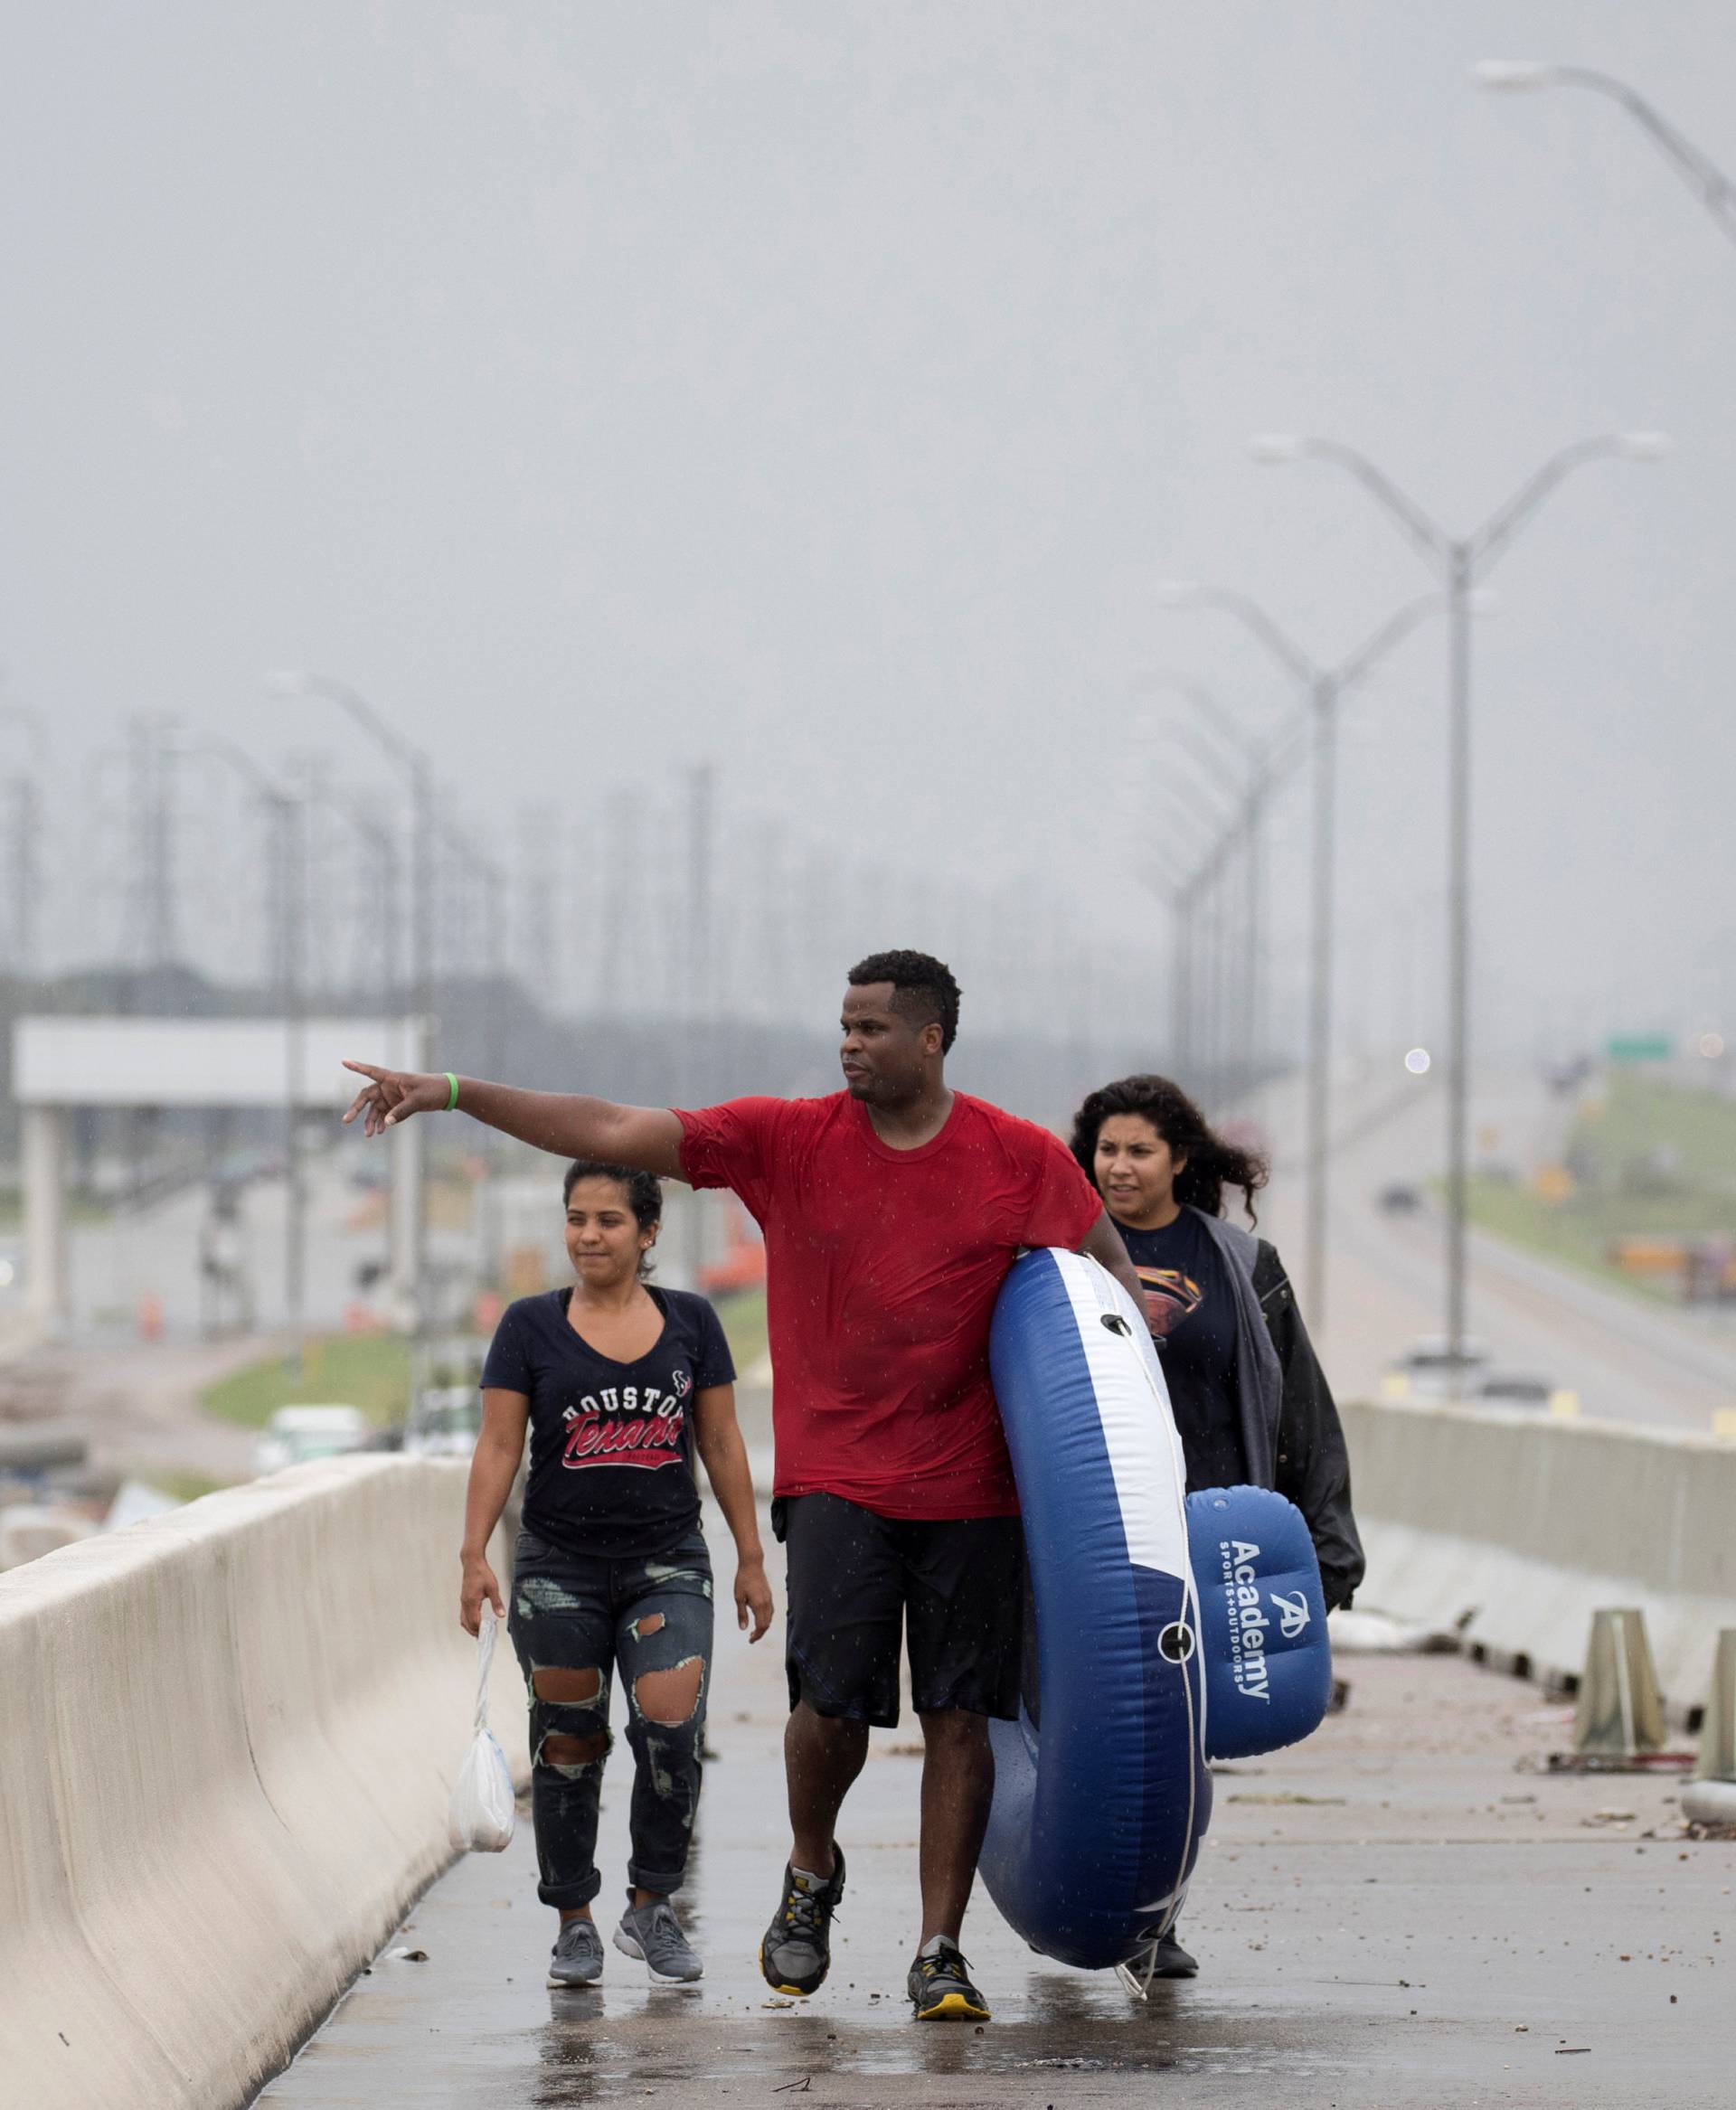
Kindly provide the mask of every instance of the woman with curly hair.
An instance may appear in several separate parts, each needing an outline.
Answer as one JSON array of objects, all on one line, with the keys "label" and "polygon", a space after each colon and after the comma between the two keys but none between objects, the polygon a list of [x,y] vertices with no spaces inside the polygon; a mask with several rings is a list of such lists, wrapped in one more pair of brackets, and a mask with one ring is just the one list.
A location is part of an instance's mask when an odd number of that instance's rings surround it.
[{"label": "woman with curly hair", "polygon": [[1123,1079],[1089,1095],[1076,1116],[1071,1147],[1102,1194],[1145,1290],[1148,1321],[1161,1356],[1187,1465],[1189,1490],[1243,1483],[1275,1487],[1301,1509],[1313,1535],[1329,1607],[1347,1604],[1363,1574],[1363,1560],[1351,1511],[1348,1465],[1341,1424],[1274,1247],[1224,1218],[1226,1190],[1239,1190],[1250,1224],[1257,1221],[1253,1200],[1269,1175],[1265,1158],[1213,1132],[1193,1100],[1171,1079],[1147,1074]]},{"label": "woman with curly hair", "polygon": [[[1352,1511],[1348,1462],[1339,1416],[1299,1314],[1291,1286],[1273,1246],[1224,1217],[1225,1190],[1239,1190],[1250,1224],[1257,1221],[1253,1199],[1269,1176],[1265,1158],[1214,1133],[1195,1104],[1172,1079],[1149,1073],[1123,1079],[1089,1095],[1075,1116],[1072,1154],[1098,1187],[1143,1286],[1149,1325],[1159,1351],[1186,1462],[1188,1489],[1249,1484],[1276,1488],[1301,1510],[1314,1540],[1328,1609],[1349,1603],[1365,1565]],[[1192,1976],[1197,1967],[1171,1932],[1160,1948],[1158,1975]]]}]

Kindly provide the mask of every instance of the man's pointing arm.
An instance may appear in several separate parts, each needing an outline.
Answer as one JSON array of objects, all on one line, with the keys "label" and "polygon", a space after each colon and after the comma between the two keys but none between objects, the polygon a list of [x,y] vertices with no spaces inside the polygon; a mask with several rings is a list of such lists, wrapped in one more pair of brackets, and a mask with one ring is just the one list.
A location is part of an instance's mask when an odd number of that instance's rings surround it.
[{"label": "man's pointing arm", "polygon": [[535,1092],[476,1079],[458,1079],[456,1101],[449,1074],[396,1071],[347,1060],[344,1066],[368,1080],[343,1118],[346,1125],[362,1116],[366,1135],[373,1136],[419,1113],[446,1110],[452,1106],[486,1126],[552,1154],[629,1165],[667,1177],[681,1178],[682,1125],[674,1111],[622,1105],[590,1096]]}]

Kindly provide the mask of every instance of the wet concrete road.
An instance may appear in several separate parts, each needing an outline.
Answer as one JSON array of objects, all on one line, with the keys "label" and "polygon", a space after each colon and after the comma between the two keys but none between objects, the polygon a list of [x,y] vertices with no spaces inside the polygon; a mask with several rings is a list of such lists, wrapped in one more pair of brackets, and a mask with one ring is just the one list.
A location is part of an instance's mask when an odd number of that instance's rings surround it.
[{"label": "wet concrete road", "polygon": [[[807,2004],[771,1996],[753,1964],[784,1855],[776,1634],[750,1654],[731,1634],[722,1645],[701,1842],[683,1907],[709,1970],[700,1989],[648,1989],[641,1968],[611,1949],[599,1992],[551,1992],[542,1981],[554,1917],[536,1902],[527,1823],[505,1856],[472,1856],[428,1894],[388,1947],[421,1947],[426,1963],[383,1956],[260,2103],[273,2110],[561,2110],[592,2104],[887,2105],[1272,2105],[1275,2110],[1389,2110],[1395,2105],[1728,2105],[1736,2096],[1736,1844],[1684,1841],[1669,1780],[1552,1778],[1519,1768],[1567,1741],[1568,1718],[1526,1686],[1451,1658],[1345,1658],[1353,1702],[1305,1747],[1229,1769],[1182,1929],[1203,1973],[1135,2006],[1111,1977],[1066,1970],[1027,1953],[979,1895],[965,1942],[996,2017],[987,2027],[912,2023],[901,1992],[914,1932],[918,1760],[912,1727],[882,1736],[844,1816],[850,1877],[829,1983]],[[620,1746],[606,1792],[603,1907],[619,1905],[628,1772]]]}]

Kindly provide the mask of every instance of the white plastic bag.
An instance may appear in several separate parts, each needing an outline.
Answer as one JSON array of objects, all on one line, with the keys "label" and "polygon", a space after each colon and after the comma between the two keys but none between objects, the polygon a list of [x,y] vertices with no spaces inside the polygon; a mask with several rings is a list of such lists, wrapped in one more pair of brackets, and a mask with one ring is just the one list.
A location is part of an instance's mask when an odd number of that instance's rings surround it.
[{"label": "white plastic bag", "polygon": [[488,1681],[498,1624],[492,1606],[485,1601],[480,1619],[478,1681],[473,1738],[455,1781],[449,1810],[449,1836],[458,1851],[503,1851],[513,1837],[515,1810],[514,1786],[505,1753],[486,1725]]}]

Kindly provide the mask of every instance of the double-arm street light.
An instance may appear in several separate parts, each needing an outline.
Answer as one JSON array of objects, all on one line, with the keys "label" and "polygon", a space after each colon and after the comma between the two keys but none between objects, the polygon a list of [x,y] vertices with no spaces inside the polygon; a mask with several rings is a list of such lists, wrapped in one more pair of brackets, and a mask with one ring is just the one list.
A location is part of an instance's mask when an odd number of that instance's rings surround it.
[{"label": "double-arm street light", "polygon": [[[1276,779],[1273,751],[1205,686],[1184,677],[1164,673],[1143,678],[1140,686],[1172,692],[1188,707],[1186,722],[1165,724],[1161,737],[1185,750],[1200,765],[1206,783],[1221,793],[1226,768],[1234,785],[1227,826],[1208,876],[1216,877],[1239,844],[1244,851],[1241,930],[1237,944],[1240,960],[1239,1020],[1230,995],[1236,978],[1227,960],[1222,966],[1226,1015],[1233,1019],[1244,1050],[1243,1079],[1255,1076],[1264,1031],[1263,989],[1264,823],[1267,799]],[[1175,1044],[1179,1051],[1186,1036],[1178,1034]]]},{"label": "double-arm street light", "polygon": [[[408,780],[411,802],[410,913],[411,1008],[424,1038],[434,1031],[435,993],[432,952],[432,850],[435,824],[432,767],[427,752],[406,739],[349,683],[322,674],[302,671],[270,674],[266,683],[269,693],[288,702],[317,696],[337,705],[388,754]],[[405,1220],[394,1227],[394,1243],[418,1339],[426,1329],[426,1219],[420,1165],[420,1141],[413,1126],[399,1144],[410,1140],[417,1170],[403,1183]],[[429,1056],[427,1049],[410,1051],[412,1064],[419,1065]]]},{"label": "double-arm street light", "polygon": [[284,1295],[288,1344],[284,1361],[297,1380],[303,1372],[305,1343],[307,1191],[300,1123],[305,1088],[307,964],[304,956],[306,890],[305,800],[273,779],[241,748],[217,733],[179,733],[174,751],[188,755],[203,754],[221,762],[250,787],[266,810],[272,828],[271,895],[268,914],[268,977],[275,985],[284,1031],[285,1214]]},{"label": "double-arm street light", "polygon": [[1196,944],[1194,905],[1213,843],[1210,828],[1198,811],[1186,805],[1171,786],[1156,787],[1153,801],[1156,820],[1171,832],[1192,868],[1178,880],[1167,865],[1142,858],[1135,863],[1139,880],[1165,904],[1171,913],[1171,1045],[1182,1068],[1191,1060]]},{"label": "double-arm street light", "polygon": [[1563,447],[1545,461],[1508,501],[1467,536],[1452,536],[1365,456],[1338,442],[1287,435],[1260,435],[1249,443],[1256,459],[1273,464],[1320,458],[1348,470],[1376,498],[1442,582],[1448,616],[1448,1220],[1447,1261],[1446,1330],[1448,1356],[1459,1358],[1465,1348],[1468,1153],[1469,868],[1471,771],[1470,725],[1470,622],[1477,584],[1545,499],[1578,467],[1600,458],[1655,459],[1669,448],[1665,435],[1636,430],[1589,438]]},{"label": "double-arm street light", "polygon": [[432,1030],[434,1004],[432,947],[432,852],[435,824],[432,767],[428,753],[401,734],[371,703],[348,683],[323,674],[299,671],[273,674],[266,678],[269,692],[287,701],[318,696],[335,703],[361,726],[402,772],[408,783],[411,800],[410,897],[410,906],[411,1007]]},{"label": "double-arm street light", "polygon": [[1309,1325],[1318,1334],[1324,1326],[1326,1305],[1332,990],[1334,945],[1337,718],[1340,700],[1426,617],[1443,608],[1442,597],[1432,593],[1405,605],[1344,660],[1333,666],[1318,663],[1251,597],[1231,590],[1172,581],[1159,589],[1160,601],[1171,608],[1220,608],[1238,620],[1302,688],[1307,700],[1312,732],[1313,792],[1307,1137],[1307,1208],[1305,1260]]},{"label": "double-arm street light", "polygon": [[1473,79],[1481,88],[1496,92],[1535,91],[1561,87],[1583,89],[1613,100],[1650,137],[1731,240],[1736,240],[1736,184],[1709,156],[1625,81],[1596,69],[1536,61],[1497,59],[1482,61],[1473,69]]},{"label": "double-arm street light", "polygon": [[[1202,1067],[1208,1102],[1231,1095],[1235,1048],[1246,1024],[1238,1019],[1235,962],[1237,941],[1230,882],[1233,856],[1245,820],[1241,793],[1227,784],[1222,758],[1183,726],[1163,728],[1171,790],[1182,805],[1212,831],[1210,844],[1189,880],[1182,909],[1199,971],[1190,970],[1190,1057]],[[1198,1022],[1197,1054],[1192,1023]],[[1175,772],[1186,768],[1185,781]]]}]

